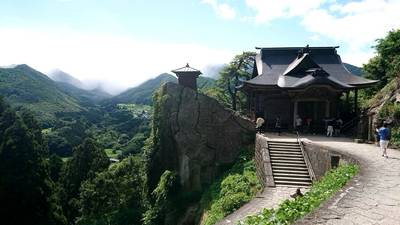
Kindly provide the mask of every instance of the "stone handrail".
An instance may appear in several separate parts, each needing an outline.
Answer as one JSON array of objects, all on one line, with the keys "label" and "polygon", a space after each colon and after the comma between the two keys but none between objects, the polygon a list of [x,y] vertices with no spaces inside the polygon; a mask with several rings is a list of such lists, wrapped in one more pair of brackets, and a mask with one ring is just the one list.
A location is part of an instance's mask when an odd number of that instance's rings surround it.
[{"label": "stone handrail", "polygon": [[297,135],[297,141],[299,144],[302,154],[304,158],[305,163],[309,172],[310,177],[312,181],[315,181],[316,179],[316,177],[309,158],[307,153],[304,149],[303,143],[302,142],[299,137],[299,133],[297,132],[296,131]]}]

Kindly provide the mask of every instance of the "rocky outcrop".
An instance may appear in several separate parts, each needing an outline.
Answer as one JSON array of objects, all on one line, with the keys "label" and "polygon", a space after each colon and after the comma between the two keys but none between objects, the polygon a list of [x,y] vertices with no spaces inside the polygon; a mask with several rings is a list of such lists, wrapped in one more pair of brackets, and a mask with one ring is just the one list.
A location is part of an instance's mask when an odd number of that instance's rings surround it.
[{"label": "rocky outcrop", "polygon": [[149,154],[149,177],[155,181],[150,182],[150,187],[156,184],[158,178],[166,169],[174,171],[179,175],[181,185],[185,191],[202,191],[204,187],[212,182],[217,175],[219,175],[223,168],[233,163],[237,158],[242,146],[248,145],[254,143],[255,132],[253,123],[249,120],[238,115],[234,112],[221,106],[216,100],[185,87],[172,83],[165,83],[155,96],[154,109],[154,118],[152,135],[153,147],[151,154]]}]

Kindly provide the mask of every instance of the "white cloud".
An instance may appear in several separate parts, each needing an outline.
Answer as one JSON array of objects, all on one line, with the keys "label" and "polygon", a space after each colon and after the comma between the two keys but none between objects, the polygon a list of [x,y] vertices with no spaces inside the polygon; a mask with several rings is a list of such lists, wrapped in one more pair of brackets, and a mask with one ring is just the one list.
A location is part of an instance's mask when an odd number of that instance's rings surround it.
[{"label": "white cloud", "polygon": [[142,41],[127,37],[88,34],[65,31],[40,31],[28,29],[14,29],[0,28],[0,65],[17,64],[25,63],[41,71],[45,72],[55,68],[59,68],[82,80],[103,80],[111,86],[131,87],[159,74],[183,66],[188,62],[192,66],[201,70],[212,64],[228,63],[235,53],[223,50],[214,49],[199,45],[187,43],[169,43]]},{"label": "white cloud", "polygon": [[307,30],[314,34],[312,37],[328,38],[336,41],[338,45],[346,45],[349,50],[343,54],[347,56],[353,56],[349,60],[355,64],[360,65],[367,62],[368,58],[372,57],[373,52],[369,47],[373,45],[376,39],[384,37],[390,30],[400,28],[400,0],[365,0],[342,3],[329,0],[311,0],[307,1],[289,0],[282,0],[278,1],[268,0],[245,0],[247,6],[255,12],[254,23],[268,23],[277,19],[298,17],[301,24]]},{"label": "white cloud", "polygon": [[218,1],[216,0],[202,0],[202,2],[209,5],[213,8],[217,15],[224,19],[229,20],[234,19],[236,16],[236,12],[229,4],[225,3],[218,3]]},{"label": "white cloud", "polygon": [[287,18],[295,16],[302,16],[308,13],[310,10],[318,8],[326,0],[309,0],[305,1],[295,0],[245,0],[247,6],[255,11],[256,13],[253,20],[257,23],[267,23],[280,18]]}]

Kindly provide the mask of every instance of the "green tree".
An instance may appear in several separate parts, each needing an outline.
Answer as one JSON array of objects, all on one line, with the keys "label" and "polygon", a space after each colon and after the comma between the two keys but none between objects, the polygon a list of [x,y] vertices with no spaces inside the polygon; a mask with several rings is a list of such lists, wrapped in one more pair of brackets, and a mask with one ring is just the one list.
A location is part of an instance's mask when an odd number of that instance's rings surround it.
[{"label": "green tree", "polygon": [[220,77],[217,81],[217,89],[216,93],[212,91],[208,91],[213,95],[221,102],[234,110],[238,109],[237,105],[239,104],[239,109],[245,108],[245,99],[243,95],[239,93],[238,88],[244,80],[249,80],[252,76],[253,69],[255,61],[255,52],[242,52],[244,53],[235,56],[231,62],[222,69],[220,73]]},{"label": "green tree", "polygon": [[144,216],[143,223],[146,225],[160,225],[162,224],[167,225],[171,225],[176,224],[174,213],[176,213],[176,203],[174,202],[177,192],[179,188],[178,179],[177,175],[173,172],[166,170],[162,175],[156,188],[152,191],[151,196],[151,202],[152,204],[149,210],[147,210]]},{"label": "green tree", "polygon": [[145,207],[145,177],[143,173],[143,164],[139,158],[130,157],[114,165],[108,170],[97,174],[95,178],[85,181],[81,187],[80,200],[82,216],[78,219],[78,224],[97,225],[115,224],[124,225],[134,225],[141,224],[142,215]]},{"label": "green tree", "polygon": [[7,224],[65,224],[66,221],[58,204],[58,202],[53,190],[54,184],[49,177],[46,151],[39,127],[33,117],[30,113],[23,113],[19,117],[0,97],[0,204],[2,209],[0,212],[2,223]]},{"label": "green tree", "polygon": [[395,77],[400,75],[400,30],[396,30],[390,31],[386,37],[377,40],[377,43],[374,47],[376,51],[376,55],[370,59],[368,63],[363,66],[363,69],[366,73],[366,77],[370,79],[380,80],[379,84],[372,88],[365,90],[367,97],[374,95],[377,91],[381,89],[387,84]]},{"label": "green tree", "polygon": [[101,172],[108,168],[109,164],[109,160],[106,154],[103,150],[99,148],[97,144],[94,140],[90,138],[86,138],[81,145],[78,145],[73,151],[73,155],[71,159],[67,162],[63,177],[63,192],[62,196],[63,208],[65,214],[70,224],[74,224],[76,216],[79,216],[79,190],[82,183],[87,180],[94,178],[97,172]]}]

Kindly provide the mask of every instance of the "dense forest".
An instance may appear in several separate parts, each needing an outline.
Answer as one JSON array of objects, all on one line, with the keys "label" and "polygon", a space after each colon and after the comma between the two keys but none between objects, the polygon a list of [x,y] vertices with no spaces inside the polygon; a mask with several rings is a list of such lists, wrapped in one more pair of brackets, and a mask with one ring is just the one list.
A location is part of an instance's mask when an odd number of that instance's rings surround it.
[{"label": "dense forest", "polygon": [[[165,171],[155,186],[148,186],[147,159],[146,152],[151,152],[151,137],[153,108],[152,94],[164,82],[176,82],[176,78],[168,74],[163,74],[138,86],[113,97],[99,90],[85,90],[62,80],[55,81],[26,65],[21,65],[14,68],[0,69],[0,118],[0,202],[1,206],[0,215],[4,224],[99,224],[136,224],[172,224],[165,220],[165,214],[184,200],[173,199],[179,187],[179,178],[173,172]],[[218,100],[222,105],[240,112],[245,112],[246,98],[237,89],[241,82],[251,78],[251,70],[254,63],[254,52],[245,52],[238,55],[220,71],[220,77],[215,81],[209,78],[200,78],[199,85],[201,92]],[[363,68],[362,76],[381,81],[377,87],[365,90],[360,96],[361,106],[367,108],[372,104],[371,100],[382,92],[378,92],[399,77],[400,59],[400,30],[389,32],[387,37],[378,40],[375,49],[377,53]],[[397,103],[388,102],[380,115],[384,120],[400,113]],[[399,118],[394,117],[397,126]]]}]

